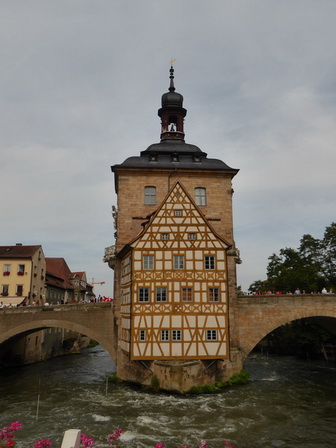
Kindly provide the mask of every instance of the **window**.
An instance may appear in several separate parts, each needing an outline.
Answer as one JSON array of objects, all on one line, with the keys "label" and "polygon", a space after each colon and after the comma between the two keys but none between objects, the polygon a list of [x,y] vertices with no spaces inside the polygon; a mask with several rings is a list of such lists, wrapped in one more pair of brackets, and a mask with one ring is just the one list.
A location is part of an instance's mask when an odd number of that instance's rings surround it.
[{"label": "window", "polygon": [[189,233],[188,237],[190,241],[191,240],[196,240],[197,238],[197,237],[196,233]]},{"label": "window", "polygon": [[216,341],[217,339],[217,330],[207,330],[206,333],[206,339],[209,341]]},{"label": "window", "polygon": [[219,288],[209,288],[209,296],[208,298],[210,302],[219,302],[220,300],[220,295]]},{"label": "window", "polygon": [[161,235],[161,239],[164,240],[169,240],[169,234],[167,233],[162,233]]},{"label": "window", "polygon": [[16,295],[18,296],[22,296],[23,292],[23,285],[17,285],[16,288]]},{"label": "window", "polygon": [[144,204],[147,205],[155,205],[156,203],[156,187],[154,186],[146,186],[144,192]]},{"label": "window", "polygon": [[139,302],[149,302],[149,288],[139,288]]},{"label": "window", "polygon": [[182,295],[182,301],[185,302],[192,302],[193,300],[193,292],[191,287],[183,287],[181,297]]},{"label": "window", "polygon": [[141,341],[145,341],[146,339],[146,330],[140,330],[139,335],[139,340]]},{"label": "window", "polygon": [[20,264],[19,263],[18,268],[17,274],[20,275],[24,275],[25,267],[25,265],[24,264]]},{"label": "window", "polygon": [[184,256],[182,255],[175,255],[174,258],[174,269],[184,269]]},{"label": "window", "polygon": [[205,256],[205,269],[208,270],[214,270],[215,268],[215,257],[213,256]]},{"label": "window", "polygon": [[172,340],[175,341],[181,341],[182,339],[182,334],[181,330],[172,330]]},{"label": "window", "polygon": [[0,293],[4,296],[7,296],[9,291],[9,285],[5,284],[3,285],[2,286],[2,293]]},{"label": "window", "polygon": [[205,206],[207,205],[206,200],[206,189],[201,187],[197,187],[199,188],[195,188],[195,201],[197,205],[201,206]]},{"label": "window", "polygon": [[165,287],[160,287],[156,288],[156,301],[159,302],[166,302],[167,298],[167,288]]},{"label": "window", "polygon": [[5,264],[4,267],[3,271],[3,275],[10,275],[10,273],[11,265],[9,264]]},{"label": "window", "polygon": [[161,330],[161,341],[169,341],[169,330]]},{"label": "window", "polygon": [[154,256],[152,255],[145,255],[143,258],[143,269],[146,270],[153,270],[154,268]]},{"label": "window", "polygon": [[174,215],[178,217],[181,217],[183,213],[182,214],[182,210],[175,210],[175,211]]}]

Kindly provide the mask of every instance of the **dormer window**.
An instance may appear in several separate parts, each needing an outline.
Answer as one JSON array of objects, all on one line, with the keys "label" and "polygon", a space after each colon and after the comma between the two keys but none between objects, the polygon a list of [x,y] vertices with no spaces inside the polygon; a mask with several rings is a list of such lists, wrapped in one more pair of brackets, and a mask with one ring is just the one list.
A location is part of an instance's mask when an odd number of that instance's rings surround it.
[{"label": "dormer window", "polygon": [[146,186],[144,192],[144,204],[147,205],[155,205],[156,203],[156,187],[154,186]]},{"label": "dormer window", "polygon": [[157,155],[155,154],[151,154],[149,158],[149,161],[152,162],[156,162],[157,160]]},{"label": "dormer window", "polygon": [[171,161],[174,162],[179,162],[179,158],[177,154],[173,154],[171,158]]}]

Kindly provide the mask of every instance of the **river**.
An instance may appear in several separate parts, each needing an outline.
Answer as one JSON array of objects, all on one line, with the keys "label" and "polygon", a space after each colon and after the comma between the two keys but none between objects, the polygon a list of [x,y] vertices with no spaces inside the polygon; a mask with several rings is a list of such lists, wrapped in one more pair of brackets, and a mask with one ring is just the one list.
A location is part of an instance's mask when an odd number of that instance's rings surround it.
[{"label": "river", "polygon": [[15,420],[21,421],[25,427],[18,433],[18,447],[27,448],[39,438],[51,438],[54,448],[60,446],[64,430],[77,427],[98,440],[100,446],[106,444],[106,436],[117,426],[123,428],[126,448],[149,448],[162,441],[166,442],[168,448],[176,448],[185,443],[197,447],[200,440],[208,440],[210,448],[223,448],[223,442],[228,441],[238,448],[266,448],[270,447],[293,448],[334,448],[336,444],[336,366],[297,360],[293,358],[251,355],[244,366],[252,376],[249,384],[228,389],[220,394],[184,397],[167,394],[152,394],[127,385],[106,383],[106,376],[114,370],[113,362],[105,350],[99,346],[85,350],[82,354],[64,357],[26,367],[0,371],[0,421],[1,427]]}]

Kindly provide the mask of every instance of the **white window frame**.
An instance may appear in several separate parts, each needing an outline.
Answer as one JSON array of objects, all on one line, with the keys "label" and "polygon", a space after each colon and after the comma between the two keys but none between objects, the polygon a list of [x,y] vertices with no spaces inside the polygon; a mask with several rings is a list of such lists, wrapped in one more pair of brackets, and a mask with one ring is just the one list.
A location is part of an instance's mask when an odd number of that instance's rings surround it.
[{"label": "white window frame", "polygon": [[161,332],[161,341],[168,341],[170,340],[169,335],[169,330],[165,329],[162,329]]},{"label": "white window frame", "polygon": [[182,341],[182,330],[180,329],[173,329],[172,332],[172,341]]},{"label": "white window frame", "polygon": [[193,302],[193,288],[191,287],[182,287],[181,290],[181,301],[184,302]]},{"label": "white window frame", "polygon": [[144,255],[143,258],[143,269],[146,270],[153,270],[154,268],[154,255]]},{"label": "white window frame", "polygon": [[138,302],[145,303],[149,302],[150,294],[150,288],[146,287],[140,287],[138,291]]},{"label": "white window frame", "polygon": [[209,341],[217,341],[218,339],[218,331],[215,329],[207,329],[206,332],[206,340]]},{"label": "white window frame", "polygon": [[202,187],[196,187],[195,190],[195,201],[198,206],[205,206],[207,205],[206,188]]},{"label": "white window frame", "polygon": [[167,288],[165,287],[157,287],[156,290],[156,302],[166,302],[167,300]]},{"label": "white window frame", "polygon": [[147,205],[156,205],[156,187],[154,186],[146,186],[144,189],[144,204]]},{"label": "white window frame", "polygon": [[216,263],[215,256],[209,255],[208,255],[204,257],[204,266],[205,270],[215,270]]},{"label": "white window frame", "polygon": [[213,302],[216,303],[220,302],[220,288],[218,287],[210,287],[208,291],[209,296],[208,297],[209,302]]},{"label": "white window frame", "polygon": [[185,265],[184,255],[174,255],[173,259],[174,265],[174,269],[177,270],[183,270]]}]

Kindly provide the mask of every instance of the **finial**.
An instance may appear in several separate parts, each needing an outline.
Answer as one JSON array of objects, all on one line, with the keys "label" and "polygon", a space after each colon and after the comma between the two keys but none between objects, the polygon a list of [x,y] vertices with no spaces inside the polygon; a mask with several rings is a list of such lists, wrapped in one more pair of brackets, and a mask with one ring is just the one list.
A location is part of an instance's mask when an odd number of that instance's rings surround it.
[{"label": "finial", "polygon": [[174,92],[175,91],[174,82],[174,72],[173,63],[177,60],[175,59],[171,59],[170,61],[171,65],[170,72],[170,85],[169,90],[170,92]]}]

